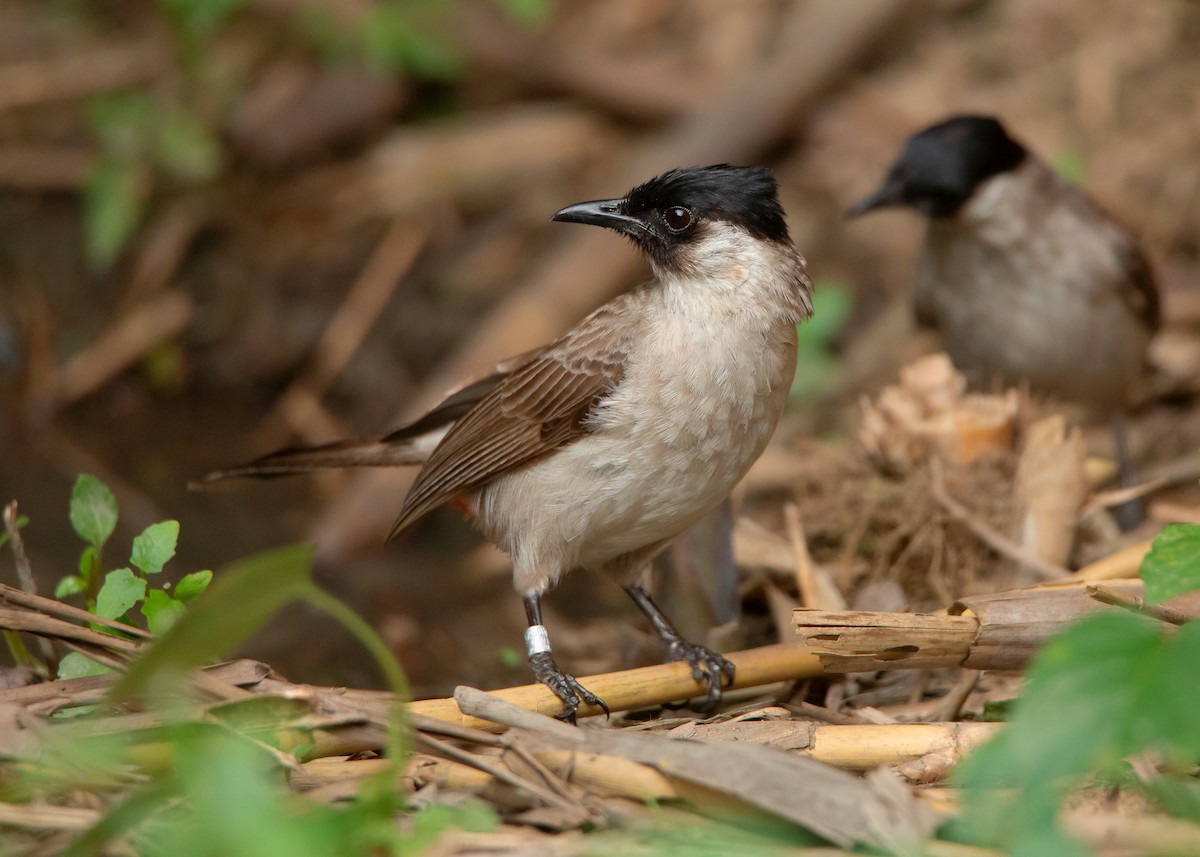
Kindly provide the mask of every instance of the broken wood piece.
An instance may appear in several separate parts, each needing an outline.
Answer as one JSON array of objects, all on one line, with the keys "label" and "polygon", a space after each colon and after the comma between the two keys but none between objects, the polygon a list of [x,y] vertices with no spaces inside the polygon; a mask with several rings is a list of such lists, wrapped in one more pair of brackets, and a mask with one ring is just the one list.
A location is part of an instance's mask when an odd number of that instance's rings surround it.
[{"label": "broken wood piece", "polygon": [[[1028,427],[1017,466],[1015,492],[1022,511],[1017,539],[1024,551],[1055,567],[1063,567],[1069,558],[1075,538],[1076,526],[1090,486],[1085,471],[1086,445],[1078,427],[1068,428],[1064,417],[1060,413],[1036,421]],[[1021,583],[1031,583],[1042,576],[1037,571],[1018,564]]]},{"label": "broken wood piece", "polygon": [[902,474],[911,472],[932,458],[965,465],[987,453],[1010,451],[1013,446],[1019,404],[1016,392],[1010,389],[999,395],[966,393],[966,378],[953,365],[946,353],[937,353],[919,359],[901,368],[899,383],[885,388],[874,401],[863,399],[863,415],[859,438],[869,455],[887,472]]},{"label": "broken wood piece", "polygon": [[[830,673],[961,666],[972,669],[1018,670],[1053,636],[1078,617],[1103,608],[1087,595],[1082,585],[1070,584],[1011,591],[963,598],[950,607],[949,615],[798,610],[793,614],[797,633]],[[1111,588],[1125,595],[1140,595],[1141,580],[1115,581]]]}]

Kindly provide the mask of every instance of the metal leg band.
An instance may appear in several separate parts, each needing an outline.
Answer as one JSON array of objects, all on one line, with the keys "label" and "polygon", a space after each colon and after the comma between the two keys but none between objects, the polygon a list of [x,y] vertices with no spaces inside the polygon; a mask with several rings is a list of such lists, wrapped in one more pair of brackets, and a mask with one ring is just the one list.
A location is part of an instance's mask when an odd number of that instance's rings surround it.
[{"label": "metal leg band", "polygon": [[546,653],[551,651],[547,629],[541,624],[529,626],[525,632],[525,640],[529,657],[539,654]]}]

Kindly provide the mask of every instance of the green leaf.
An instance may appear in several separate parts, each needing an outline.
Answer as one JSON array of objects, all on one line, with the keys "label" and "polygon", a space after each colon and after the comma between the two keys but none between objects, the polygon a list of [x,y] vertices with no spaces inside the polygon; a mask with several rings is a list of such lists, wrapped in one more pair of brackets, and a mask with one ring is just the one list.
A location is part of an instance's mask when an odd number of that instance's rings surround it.
[{"label": "green leaf", "polygon": [[813,310],[812,316],[800,324],[797,329],[798,340],[802,350],[811,345],[827,346],[842,329],[853,308],[853,292],[848,286],[840,282],[819,280],[815,283],[812,296]]},{"label": "green leaf", "polygon": [[146,595],[146,582],[129,568],[121,568],[108,573],[102,586],[97,595],[95,613],[105,618],[116,619],[122,616]]},{"label": "green leaf", "polygon": [[151,589],[147,594],[144,602],[140,608],[142,615],[146,618],[149,630],[158,637],[164,634],[187,612],[186,606],[179,600],[160,589]]},{"label": "green leaf", "polygon": [[1200,589],[1200,524],[1176,524],[1166,525],[1153,542],[1152,548],[1143,561],[1140,573],[1145,585],[1145,600],[1151,603],[1160,603],[1180,594]]},{"label": "green leaf", "polygon": [[[1200,753],[1200,708],[1194,704],[1194,691],[1200,657],[1200,623],[1187,623],[1171,638],[1163,634],[1159,626],[1144,617],[1119,610],[1085,617],[1046,645],[1029,669],[1024,696],[1013,705],[1011,723],[997,737],[975,750],[954,774],[964,788],[964,826],[975,842],[1010,846],[1010,853],[1039,853],[1012,844],[1059,841],[1057,813],[1070,788],[1091,774],[1112,775],[1126,756],[1149,751],[1169,761],[1194,762]],[[998,797],[995,788],[1013,788],[1008,799]]]},{"label": "green leaf", "polygon": [[204,570],[188,574],[181,578],[174,590],[174,596],[182,601],[188,601],[197,597],[205,591],[211,582],[213,575],[212,570]]},{"label": "green leaf", "polygon": [[220,165],[220,147],[208,128],[196,117],[182,110],[171,111],[158,130],[155,148],[156,160],[166,173],[182,181],[195,182],[208,181],[215,177]]},{"label": "green leaf", "polygon": [[170,681],[186,670],[222,656],[236,648],[258,629],[283,605],[304,595],[311,587],[312,548],[306,546],[290,546],[259,554],[235,563],[223,571],[202,600],[198,601],[171,629],[148,648],[143,656],[133,663],[111,693],[115,700],[123,700],[141,692],[151,683]]},{"label": "green leaf", "polygon": [[58,679],[68,679],[112,673],[111,669],[96,661],[77,652],[71,652],[64,656],[59,664],[58,673]]},{"label": "green leaf", "polygon": [[86,588],[86,581],[80,575],[67,575],[57,582],[54,592],[55,599],[63,599],[84,592]]},{"label": "green leaf", "polygon": [[90,100],[87,106],[87,122],[107,160],[130,163],[142,160],[146,154],[146,143],[148,135],[158,121],[159,108],[147,91],[136,90],[100,96]]},{"label": "green leaf", "polygon": [[1053,156],[1051,164],[1053,170],[1063,179],[1071,184],[1080,185],[1084,184],[1086,168],[1083,154],[1078,149],[1065,148],[1060,150]]},{"label": "green leaf", "polygon": [[77,478],[71,495],[69,517],[75,532],[85,541],[97,550],[103,547],[115,528],[118,516],[118,506],[114,495],[105,483],[90,474],[80,474]]},{"label": "green leaf", "polygon": [[235,14],[247,5],[250,0],[158,0],[159,7],[192,38],[206,39],[214,34]]},{"label": "green leaf", "polygon": [[513,669],[521,666],[525,660],[522,656],[515,648],[508,646],[504,646],[498,649],[497,654],[498,659],[503,666],[509,669]]},{"label": "green leaf", "polygon": [[96,569],[98,562],[97,552],[95,548],[90,545],[82,549],[78,564],[78,569],[81,576],[86,580]]},{"label": "green leaf", "polygon": [[180,526],[177,520],[167,520],[149,526],[132,542],[131,563],[146,574],[155,574],[161,572],[164,565],[175,555]]},{"label": "green leaf", "polygon": [[508,16],[519,22],[528,26],[544,24],[548,19],[553,6],[552,0],[498,0],[499,4]]},{"label": "green leaf", "polygon": [[140,222],[149,192],[152,177],[145,165],[136,161],[101,160],[92,169],[85,183],[84,200],[87,253],[88,259],[93,268],[103,271],[113,264]]}]

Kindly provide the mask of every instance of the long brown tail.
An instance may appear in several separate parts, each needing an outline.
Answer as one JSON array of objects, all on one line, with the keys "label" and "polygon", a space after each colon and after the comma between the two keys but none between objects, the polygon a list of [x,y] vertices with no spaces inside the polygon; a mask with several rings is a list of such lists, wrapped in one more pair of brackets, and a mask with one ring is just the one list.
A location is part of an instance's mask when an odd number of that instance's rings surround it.
[{"label": "long brown tail", "polygon": [[190,487],[201,488],[214,482],[232,478],[265,478],[298,474],[320,469],[360,467],[384,467],[423,465],[437,441],[426,434],[413,438],[394,440],[383,437],[337,441],[316,446],[284,449],[243,464],[211,472],[192,482]]}]

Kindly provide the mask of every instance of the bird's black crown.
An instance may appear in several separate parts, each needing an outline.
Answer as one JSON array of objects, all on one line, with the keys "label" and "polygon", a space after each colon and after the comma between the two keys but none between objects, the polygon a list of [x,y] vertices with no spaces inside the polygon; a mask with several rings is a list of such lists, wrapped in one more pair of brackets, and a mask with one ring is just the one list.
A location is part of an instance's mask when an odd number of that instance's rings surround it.
[{"label": "bird's black crown", "polygon": [[676,208],[684,208],[697,218],[726,222],[739,226],[758,238],[776,241],[788,241],[788,231],[777,193],[777,181],[767,167],[718,165],[672,169],[634,188],[624,197],[624,213],[632,217],[647,218],[656,213],[662,215]]},{"label": "bird's black crown", "polygon": [[1009,136],[999,120],[987,116],[964,115],[953,117],[929,127],[909,139],[902,154],[893,167],[885,184],[894,188],[898,196],[890,203],[912,205],[927,216],[938,218],[952,217],[984,181],[1019,166],[1027,156],[1026,148]]}]

